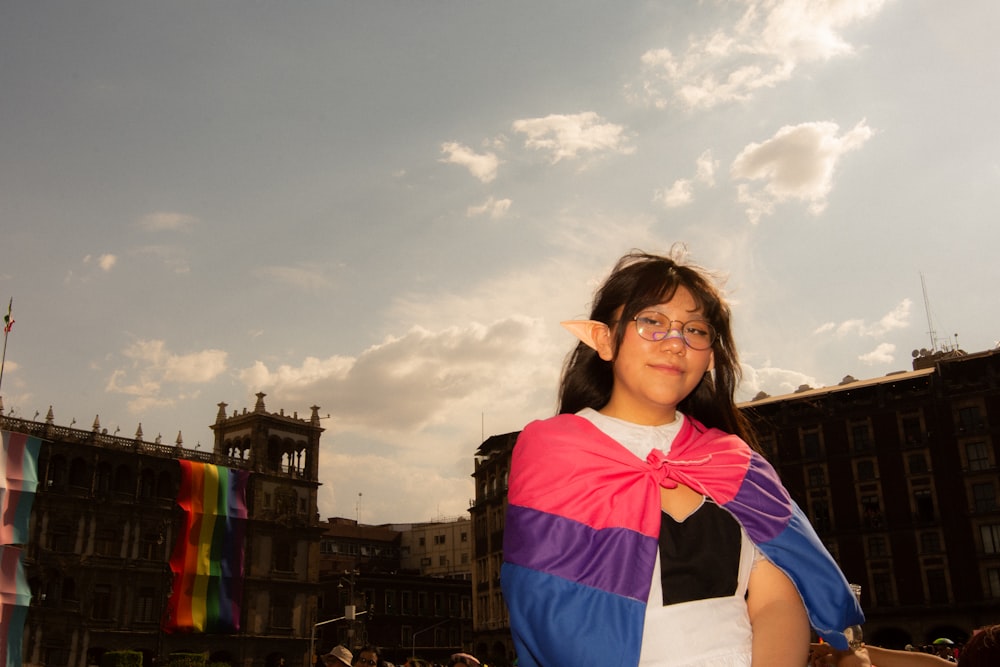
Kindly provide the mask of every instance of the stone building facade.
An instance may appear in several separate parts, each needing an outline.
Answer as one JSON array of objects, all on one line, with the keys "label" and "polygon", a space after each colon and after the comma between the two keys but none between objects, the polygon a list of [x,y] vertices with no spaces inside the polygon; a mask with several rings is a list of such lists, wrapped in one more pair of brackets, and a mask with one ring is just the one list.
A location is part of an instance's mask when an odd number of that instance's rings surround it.
[{"label": "stone building facade", "polygon": [[[308,418],[267,412],[261,393],[253,409],[227,415],[225,403],[219,404],[212,451],[185,450],[179,433],[175,445],[145,441],[140,427],[132,439],[107,433],[96,418],[90,431],[57,426],[51,408],[44,422],[0,416],[0,428],[42,438],[38,465],[39,487],[32,510],[29,541],[25,548],[25,570],[33,594],[24,629],[24,662],[52,667],[84,667],[97,664],[105,651],[127,649],[143,652],[145,665],[157,664],[174,652],[206,652],[211,659],[246,667],[306,664],[310,633],[316,616],[321,526],[317,517],[318,461],[321,429],[317,406]],[[176,502],[181,473],[178,461],[184,459],[250,471],[240,632],[232,634],[163,633],[160,622],[174,582],[169,562],[184,517]]]}]

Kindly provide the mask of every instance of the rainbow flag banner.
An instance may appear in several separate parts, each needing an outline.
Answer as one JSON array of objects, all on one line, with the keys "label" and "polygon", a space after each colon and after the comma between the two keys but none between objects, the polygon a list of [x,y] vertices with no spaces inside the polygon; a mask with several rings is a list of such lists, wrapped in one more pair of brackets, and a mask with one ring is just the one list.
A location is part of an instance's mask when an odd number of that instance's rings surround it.
[{"label": "rainbow flag banner", "polygon": [[21,548],[13,546],[0,546],[0,659],[6,667],[21,667],[23,663],[22,658],[23,629],[31,597],[31,592],[24,573]]},{"label": "rainbow flag banner", "polygon": [[233,633],[240,629],[240,610],[243,588],[245,531],[247,521],[246,490],[250,472],[181,459],[181,482],[177,502],[185,512],[185,521],[169,563],[174,574],[173,589],[164,618],[163,629],[167,632]]},{"label": "rainbow flag banner", "polygon": [[0,545],[23,544],[28,543],[28,533],[31,510],[38,483],[37,464],[41,440],[23,433],[0,431],[2,438],[2,454],[0,454]]}]

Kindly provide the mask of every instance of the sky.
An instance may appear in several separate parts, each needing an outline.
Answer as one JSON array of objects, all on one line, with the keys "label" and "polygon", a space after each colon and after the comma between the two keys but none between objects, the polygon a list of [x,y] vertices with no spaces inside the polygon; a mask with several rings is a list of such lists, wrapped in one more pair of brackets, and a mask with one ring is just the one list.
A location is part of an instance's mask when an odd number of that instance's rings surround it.
[{"label": "sky", "polygon": [[594,290],[620,256],[632,249],[663,253],[683,242],[692,261],[718,272],[730,300],[744,375],[739,400],[910,370],[913,349],[956,346],[970,353],[992,349],[1000,338],[1000,312],[996,296],[1000,167],[999,3],[992,0],[754,0],[666,2],[566,0],[258,1],[10,0],[0,3],[0,300],[12,306],[0,393],[5,414],[42,421],[50,406],[59,425],[134,433],[195,449],[211,448],[217,405],[251,410],[260,391],[270,412],[322,414],[319,513],[377,525],[466,516],[473,493],[474,452],[484,439],[554,414],[560,366],[575,343],[558,322],[587,317]]}]

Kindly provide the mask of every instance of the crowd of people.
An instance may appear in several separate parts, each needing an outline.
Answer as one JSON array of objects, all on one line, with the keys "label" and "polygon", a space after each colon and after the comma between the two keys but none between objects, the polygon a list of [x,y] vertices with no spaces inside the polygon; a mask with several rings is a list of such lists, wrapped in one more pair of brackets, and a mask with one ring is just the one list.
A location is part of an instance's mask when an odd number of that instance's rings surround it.
[{"label": "crowd of people", "polygon": [[[346,647],[342,645],[337,645],[321,657],[324,667],[398,667],[393,663],[382,659],[381,652],[378,647],[371,645],[365,646],[359,650],[356,656]],[[452,655],[446,664],[434,663],[415,656],[408,658],[401,667],[483,667],[478,659],[468,653],[460,652]]]},{"label": "crowd of people", "polygon": [[904,650],[896,650],[867,645],[863,645],[853,650],[841,651],[823,643],[810,645],[809,667],[997,667],[1000,663],[1000,623],[975,630],[967,642],[961,645],[948,642],[940,642],[920,647],[909,646]]}]

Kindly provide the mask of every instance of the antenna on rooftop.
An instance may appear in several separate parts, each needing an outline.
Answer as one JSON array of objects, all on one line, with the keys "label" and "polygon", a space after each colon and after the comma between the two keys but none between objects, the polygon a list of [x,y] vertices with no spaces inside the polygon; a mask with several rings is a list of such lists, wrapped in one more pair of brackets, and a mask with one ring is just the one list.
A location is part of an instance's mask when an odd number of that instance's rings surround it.
[{"label": "antenna on rooftop", "polygon": [[955,335],[955,344],[945,343],[939,345],[939,340],[935,331],[932,318],[929,298],[923,274],[920,272],[920,277],[928,328],[928,333],[931,345],[930,353],[935,354],[939,352],[946,352],[958,349],[957,332]]},{"label": "antenna on rooftop", "polygon": [[929,299],[923,274],[919,273],[920,277],[924,303],[925,311],[925,315],[927,319],[928,329],[928,333],[930,338],[931,348],[931,352],[937,352],[936,333],[934,329],[930,312],[930,308]]}]

